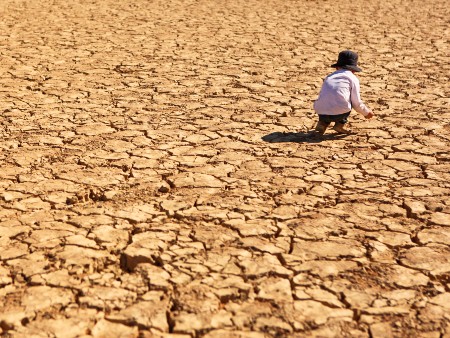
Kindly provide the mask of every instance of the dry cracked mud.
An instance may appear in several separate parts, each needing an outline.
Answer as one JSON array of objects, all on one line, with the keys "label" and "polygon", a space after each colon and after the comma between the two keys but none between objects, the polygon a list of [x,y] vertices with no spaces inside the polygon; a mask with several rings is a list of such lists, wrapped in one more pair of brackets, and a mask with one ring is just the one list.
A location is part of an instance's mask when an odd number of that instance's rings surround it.
[{"label": "dry cracked mud", "polygon": [[[355,0],[350,2],[293,0],[157,0],[151,1],[75,0],[3,0],[0,5],[0,134],[0,336],[5,337],[204,337],[208,338],[317,337],[450,337],[450,217],[449,6],[446,0]],[[350,125],[359,133],[341,138],[329,131],[323,138],[312,138],[308,131],[317,119],[311,106],[340,49],[357,50],[364,73],[360,74],[363,99],[377,114],[370,122],[353,113]]]}]

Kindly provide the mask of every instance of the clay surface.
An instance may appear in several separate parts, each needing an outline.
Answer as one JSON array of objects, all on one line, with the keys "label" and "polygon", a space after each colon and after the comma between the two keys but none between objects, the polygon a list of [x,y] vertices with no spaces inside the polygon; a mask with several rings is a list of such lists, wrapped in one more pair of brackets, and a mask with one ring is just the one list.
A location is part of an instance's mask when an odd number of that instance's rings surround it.
[{"label": "clay surface", "polygon": [[[2,0],[0,6],[0,336],[5,337],[156,337],[160,338],[367,337],[450,337],[450,148],[448,0],[354,0],[350,2],[293,0],[158,0],[152,1],[76,0]],[[370,121],[353,112],[349,119],[355,134],[338,137],[331,129],[320,139],[307,133],[317,120],[311,106],[339,51],[350,48],[360,54],[362,98],[377,116]]]}]

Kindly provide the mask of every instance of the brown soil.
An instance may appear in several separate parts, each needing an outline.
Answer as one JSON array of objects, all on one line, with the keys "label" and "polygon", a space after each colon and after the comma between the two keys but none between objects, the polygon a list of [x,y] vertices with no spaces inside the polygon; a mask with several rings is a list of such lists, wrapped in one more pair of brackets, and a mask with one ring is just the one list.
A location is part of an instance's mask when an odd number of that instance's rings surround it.
[{"label": "brown soil", "polygon": [[[448,28],[450,13],[448,1],[356,0],[349,2],[293,0],[241,1],[186,0],[126,1],[3,0],[0,6],[1,81],[0,120],[0,336],[5,337],[243,337],[450,337],[450,140]],[[339,136],[329,130],[321,139],[308,132],[317,120],[311,105],[340,50],[349,48],[360,53],[362,98],[377,116],[369,121],[354,112],[350,117],[354,135]]]}]

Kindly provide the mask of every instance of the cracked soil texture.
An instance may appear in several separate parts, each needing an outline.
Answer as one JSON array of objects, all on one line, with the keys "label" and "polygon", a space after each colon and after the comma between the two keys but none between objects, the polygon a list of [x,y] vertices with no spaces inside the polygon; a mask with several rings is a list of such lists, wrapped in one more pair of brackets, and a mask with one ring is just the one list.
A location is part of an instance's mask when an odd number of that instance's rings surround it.
[{"label": "cracked soil texture", "polygon": [[[155,337],[159,338],[368,337],[450,337],[450,217],[449,6],[446,0],[354,0],[347,4],[326,0],[227,0],[155,0],[151,1],[75,0],[3,0],[0,5],[0,124],[0,337]],[[362,98],[377,116],[370,121],[353,112],[349,119],[356,134],[343,137],[329,132],[319,139],[307,133],[317,118],[311,107],[325,77],[342,49],[352,49],[360,54]]]}]

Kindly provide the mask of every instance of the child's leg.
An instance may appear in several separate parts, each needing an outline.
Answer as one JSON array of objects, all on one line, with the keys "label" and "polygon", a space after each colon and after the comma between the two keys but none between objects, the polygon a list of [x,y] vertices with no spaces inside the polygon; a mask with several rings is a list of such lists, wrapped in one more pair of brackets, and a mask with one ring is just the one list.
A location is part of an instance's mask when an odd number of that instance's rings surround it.
[{"label": "child's leg", "polygon": [[343,125],[347,123],[348,122],[348,118],[350,114],[350,112],[342,114],[339,115],[336,115],[336,119],[335,120],[336,124],[343,124]]},{"label": "child's leg", "polygon": [[319,120],[315,128],[315,131],[321,134],[324,134],[326,130],[330,124]]},{"label": "child's leg", "polygon": [[345,125],[348,121],[348,117],[350,114],[350,112],[347,113],[339,115],[339,118],[335,123],[333,130],[337,131],[339,133],[349,134],[352,132],[344,128]]},{"label": "child's leg", "polygon": [[319,120],[315,128],[315,131],[320,134],[324,134],[331,122],[328,115],[319,115]]}]

